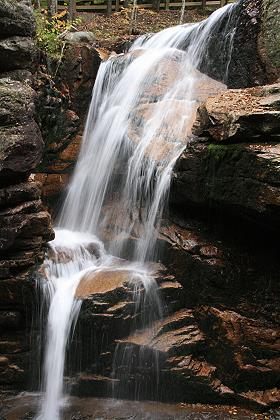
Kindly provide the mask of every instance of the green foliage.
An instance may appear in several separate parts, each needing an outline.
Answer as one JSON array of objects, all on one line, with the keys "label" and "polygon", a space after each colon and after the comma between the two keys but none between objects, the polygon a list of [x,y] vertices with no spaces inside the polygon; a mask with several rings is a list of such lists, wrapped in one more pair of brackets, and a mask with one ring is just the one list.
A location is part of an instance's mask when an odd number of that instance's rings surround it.
[{"label": "green foliage", "polygon": [[67,16],[67,9],[60,12],[51,17],[48,16],[46,8],[35,12],[36,17],[37,31],[37,41],[40,48],[43,51],[49,56],[54,59],[60,59],[63,53],[64,43],[62,35],[66,33],[72,29],[75,29],[77,25],[81,23],[81,20],[78,18],[72,22],[68,22],[66,18]]},{"label": "green foliage", "polygon": [[215,144],[209,144],[208,147],[208,151],[216,160],[220,160],[224,158],[228,150],[228,146]]}]

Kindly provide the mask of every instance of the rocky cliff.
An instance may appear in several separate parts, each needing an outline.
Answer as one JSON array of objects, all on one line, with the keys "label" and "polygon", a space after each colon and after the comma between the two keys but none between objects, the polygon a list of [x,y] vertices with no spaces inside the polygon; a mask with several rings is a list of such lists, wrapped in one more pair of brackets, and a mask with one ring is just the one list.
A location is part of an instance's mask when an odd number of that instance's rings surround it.
[{"label": "rocky cliff", "polygon": [[[135,292],[129,280],[129,273],[107,272],[105,276],[84,279],[77,291],[77,297],[83,300],[82,309],[68,360],[67,374],[73,393],[81,395],[114,395],[122,397],[180,401],[239,404],[264,409],[279,405],[280,366],[278,281],[279,269],[277,239],[280,227],[279,128],[279,84],[264,87],[227,91],[213,95],[198,110],[190,141],[175,167],[170,197],[171,211],[164,221],[158,239],[164,250],[161,257],[162,263],[154,266],[155,275],[164,304],[162,318],[154,323],[151,328],[133,333],[143,319],[143,306],[135,306]],[[68,44],[64,60],[54,81],[42,66],[38,71],[34,84],[32,74],[37,51],[34,42],[34,20],[26,2],[1,1],[0,49],[1,67],[0,94],[0,134],[1,138],[0,161],[1,250],[0,271],[0,324],[1,334],[0,383],[3,388],[17,387],[23,389],[27,382],[30,353],[30,316],[36,300],[30,276],[35,267],[42,261],[45,242],[52,238],[49,215],[42,206],[38,185],[29,176],[37,170],[36,178],[44,182],[44,193],[51,202],[55,202],[73,167],[79,146],[84,120],[98,66],[100,61],[92,45],[80,43]],[[230,75],[238,87],[276,81],[279,68],[279,52],[272,35],[278,24],[276,19],[277,1],[241,2],[243,24],[235,47]],[[249,32],[252,36],[242,54],[238,51]],[[244,75],[239,72],[243,54],[251,59],[244,62]],[[146,110],[138,109],[136,117],[143,122]],[[141,302],[146,305],[144,289],[137,289]],[[10,64],[4,68],[5,61],[8,56]]]},{"label": "rocky cliff", "polygon": [[35,31],[35,23],[30,5],[25,1],[8,1],[2,0],[0,4],[0,149],[0,247],[1,251],[0,264],[0,329],[1,333],[0,346],[0,387],[24,389],[29,381],[30,351],[31,344],[30,335],[31,312],[36,304],[34,297],[34,284],[31,280],[31,274],[43,259],[45,243],[53,238],[50,216],[42,205],[39,185],[30,176],[42,158],[44,143],[36,119],[36,110],[37,96],[32,86],[37,50],[34,39]]},{"label": "rocky cliff", "polygon": [[[164,305],[162,318],[144,330],[136,331],[141,322],[145,322],[143,307],[135,304],[135,292],[127,272],[110,272],[82,280],[76,294],[83,302],[73,346],[78,352],[70,352],[69,374],[73,392],[79,395],[114,395],[120,397],[192,402],[239,404],[262,410],[278,406],[280,401],[279,382],[280,378],[279,351],[279,302],[277,294],[279,266],[277,246],[277,237],[279,233],[280,178],[279,119],[279,83],[260,87],[223,91],[212,96],[199,107],[189,140],[188,145],[175,166],[170,197],[170,215],[164,221],[158,238],[163,250],[160,263],[154,266],[155,276]],[[145,291],[140,286],[137,292],[143,305],[151,305],[145,299]],[[149,115],[146,109],[135,121],[144,122]]]},{"label": "rocky cliff", "polygon": [[[279,5],[277,0],[241,0],[235,3],[234,7],[231,11],[220,18],[209,36],[207,52],[201,62],[199,69],[215,79],[222,81],[232,88],[241,88],[275,82],[279,76],[279,31],[280,33],[278,14],[279,16]],[[183,50],[189,41],[188,38],[181,46]]]},{"label": "rocky cliff", "polygon": [[[44,201],[55,214],[61,203],[61,194],[68,181],[74,167],[78,153],[93,86],[101,60],[95,48],[94,35],[82,32],[69,36],[66,40],[65,52],[59,65],[54,64],[54,72],[42,66],[37,78],[37,88],[39,92],[41,107],[39,114],[39,121],[45,144],[43,161],[37,169],[36,179],[42,183],[42,196]],[[257,0],[252,1],[240,0],[234,10],[223,17],[209,38],[206,59],[201,61],[200,70],[217,80],[226,82],[229,87],[240,88],[271,83],[277,80],[279,72],[279,52],[277,38],[280,32],[279,23],[277,17],[278,5],[277,1]],[[120,43],[117,50],[122,52],[126,47],[125,43]],[[225,47],[223,43],[225,35],[228,40]],[[188,40],[180,46],[184,50]],[[169,67],[164,70],[169,74]],[[50,118],[49,110],[53,111]],[[172,76],[172,70],[168,77]]]},{"label": "rocky cliff", "polygon": [[[36,178],[42,185],[42,199],[55,215],[61,203],[61,196],[76,163],[93,87],[101,60],[92,43],[86,38],[85,42],[77,35],[85,33],[78,33],[66,42],[62,63],[52,63],[51,69],[42,64],[36,74],[36,88],[39,98],[38,119],[44,142],[44,150],[42,163],[36,168]],[[45,56],[42,61],[46,62]]]}]

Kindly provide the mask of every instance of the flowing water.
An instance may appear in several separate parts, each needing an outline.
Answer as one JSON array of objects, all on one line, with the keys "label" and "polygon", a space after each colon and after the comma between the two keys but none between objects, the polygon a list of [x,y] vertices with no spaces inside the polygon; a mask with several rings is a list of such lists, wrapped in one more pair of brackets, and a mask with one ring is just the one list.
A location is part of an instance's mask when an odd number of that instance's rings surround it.
[{"label": "flowing water", "polygon": [[[69,231],[60,230],[56,232],[56,239],[50,243],[51,250],[47,259],[44,264],[45,275],[48,280],[42,284],[44,295],[49,302],[49,307],[47,333],[47,341],[44,371],[45,376],[44,380],[45,386],[46,397],[43,401],[40,413],[37,419],[55,419],[59,418],[60,405],[62,401],[63,393],[63,376],[65,356],[65,350],[71,327],[77,319],[81,303],[81,301],[74,299],[75,291],[79,283],[80,277],[89,269],[97,268],[103,258],[104,253],[103,246],[95,237],[87,234],[78,235]],[[99,254],[98,260],[88,249],[89,244],[95,244]]]},{"label": "flowing water", "polygon": [[121,265],[130,273],[130,281],[135,283],[135,299],[141,283],[144,287],[147,299],[153,299],[153,303],[146,306],[156,308],[151,316],[146,317],[145,324],[150,323],[161,316],[160,302],[156,292],[157,285],[145,262],[157,260],[157,234],[167,199],[173,167],[178,157],[191,139],[191,129],[199,103],[208,96],[225,87],[199,72],[200,63],[204,59],[212,32],[224,25],[224,33],[225,79],[228,68],[234,35],[234,25],[228,25],[234,6],[228,6],[216,11],[205,22],[170,28],[152,36],[142,37],[135,41],[128,53],[113,57],[101,64],[95,84],[79,157],[59,219],[55,240],[51,242],[49,256],[45,263],[45,276],[48,280],[42,285],[49,304],[49,308],[43,384],[45,394],[38,419],[58,420],[63,397],[63,376],[66,346],[79,312],[81,301],[75,298],[75,291],[80,281],[86,274],[109,270],[118,270],[118,258],[130,259]]}]

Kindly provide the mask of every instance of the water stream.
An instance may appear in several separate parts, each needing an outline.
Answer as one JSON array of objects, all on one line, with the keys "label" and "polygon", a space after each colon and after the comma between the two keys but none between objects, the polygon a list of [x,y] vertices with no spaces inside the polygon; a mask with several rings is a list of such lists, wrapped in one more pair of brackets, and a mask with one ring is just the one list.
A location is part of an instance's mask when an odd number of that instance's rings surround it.
[{"label": "water stream", "polygon": [[[76,287],[85,274],[119,269],[116,257],[123,258],[121,268],[128,271],[136,291],[139,284],[143,285],[147,296],[154,300],[154,304],[147,306],[156,308],[150,320],[161,317],[161,308],[156,291],[157,285],[145,262],[157,260],[157,235],[162,215],[165,210],[173,167],[178,157],[191,139],[191,129],[199,103],[225,86],[212,80],[198,71],[212,33],[221,25],[222,17],[226,16],[229,23],[234,6],[227,6],[216,11],[205,22],[169,28],[153,36],[140,37],[132,46],[129,52],[109,59],[101,64],[95,84],[79,157],[60,215],[56,232],[56,238],[50,245],[50,252],[44,266],[46,280],[43,285],[43,291],[49,303],[43,386],[44,395],[38,419],[49,420],[59,419],[60,408],[63,403],[63,377],[66,348],[70,333],[78,317],[81,301],[75,298]],[[229,33],[226,24],[224,31],[225,78],[228,67],[234,34],[234,25],[227,26],[233,28]]]}]

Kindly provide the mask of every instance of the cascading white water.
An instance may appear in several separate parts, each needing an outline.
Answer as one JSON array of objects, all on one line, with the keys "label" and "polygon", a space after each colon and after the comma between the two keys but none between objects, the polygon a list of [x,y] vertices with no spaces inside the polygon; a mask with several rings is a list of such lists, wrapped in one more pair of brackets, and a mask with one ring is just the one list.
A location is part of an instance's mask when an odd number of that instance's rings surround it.
[{"label": "cascading white water", "polygon": [[[76,321],[79,311],[81,302],[74,299],[75,291],[81,277],[90,268],[91,270],[98,267],[104,256],[103,244],[91,235],[72,232],[66,230],[56,231],[56,239],[50,243],[51,251],[44,264],[45,275],[48,280],[42,284],[44,294],[49,302],[46,351],[44,371],[45,376],[44,380],[45,386],[46,398],[43,400],[41,409],[38,419],[45,420],[58,419],[63,395],[63,379],[66,345],[71,327]],[[98,259],[89,251],[88,246],[95,244],[98,255]]]},{"label": "cascading white water", "polygon": [[[55,240],[51,245],[53,257],[46,261],[47,292],[50,303],[48,321],[44,387],[45,393],[39,418],[46,420],[58,420],[63,388],[63,377],[65,350],[70,329],[78,315],[80,303],[74,298],[77,285],[85,272],[117,267],[110,255],[127,258],[127,248],[133,264],[128,266],[130,271],[134,270],[136,283],[142,282],[148,295],[150,289],[155,291],[156,284],[144,263],[155,259],[157,233],[169,188],[172,170],[175,162],[189,140],[197,105],[210,94],[225,87],[217,84],[197,70],[202,59],[212,32],[220,23],[221,17],[227,14],[230,20],[232,6],[227,6],[213,13],[210,18],[201,23],[170,28],[152,36],[137,39],[127,54],[111,58],[101,64],[94,89],[80,154],[60,216]],[[226,33],[226,53],[231,51],[233,35]],[[95,244],[99,250],[98,255],[89,251],[88,244]],[[107,255],[100,243],[107,238]],[[160,316],[160,306],[157,301],[156,316]],[[183,52],[182,45],[187,45]]]}]

